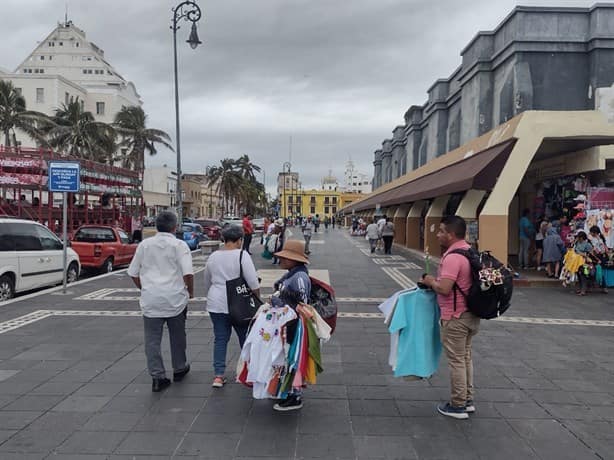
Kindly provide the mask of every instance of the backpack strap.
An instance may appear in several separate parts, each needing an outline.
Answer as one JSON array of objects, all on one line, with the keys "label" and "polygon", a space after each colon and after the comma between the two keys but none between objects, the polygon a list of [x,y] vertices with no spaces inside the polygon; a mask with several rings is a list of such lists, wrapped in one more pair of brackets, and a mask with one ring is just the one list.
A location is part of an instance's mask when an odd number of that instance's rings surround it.
[{"label": "backpack strap", "polygon": [[[454,307],[453,307],[456,312],[457,300],[457,291],[461,293],[467,303],[468,293],[465,293],[455,281],[452,288],[453,292],[454,301],[453,302]],[[469,261],[468,255],[466,250],[462,249],[456,249],[450,252],[445,256],[452,254],[458,254],[463,256]]]}]

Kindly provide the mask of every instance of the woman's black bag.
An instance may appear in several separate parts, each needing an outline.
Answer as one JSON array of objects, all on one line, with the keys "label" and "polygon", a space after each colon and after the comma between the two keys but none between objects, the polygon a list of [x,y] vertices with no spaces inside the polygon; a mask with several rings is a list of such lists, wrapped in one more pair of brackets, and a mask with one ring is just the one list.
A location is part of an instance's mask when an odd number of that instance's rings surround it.
[{"label": "woman's black bag", "polygon": [[259,308],[263,303],[259,297],[253,293],[247,284],[243,276],[242,263],[243,250],[241,250],[239,259],[240,265],[240,274],[238,278],[226,281],[226,290],[228,305],[228,310],[232,325],[237,326],[243,326],[247,327]]}]

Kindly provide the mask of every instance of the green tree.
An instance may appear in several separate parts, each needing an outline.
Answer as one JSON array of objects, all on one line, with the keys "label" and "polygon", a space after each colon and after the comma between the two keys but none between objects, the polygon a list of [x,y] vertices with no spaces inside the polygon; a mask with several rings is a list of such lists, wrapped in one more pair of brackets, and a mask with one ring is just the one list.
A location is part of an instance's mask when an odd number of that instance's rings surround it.
[{"label": "green tree", "polygon": [[43,127],[49,123],[49,119],[45,114],[38,112],[26,110],[26,103],[25,99],[10,81],[0,80],[0,133],[4,135],[4,145],[8,147],[17,145],[15,130],[19,130],[23,132],[40,144],[44,144],[45,142]]},{"label": "green tree", "polygon": [[207,176],[208,180],[215,185],[216,190],[223,198],[225,212],[230,212],[238,214],[240,210],[250,213],[254,213],[261,210],[266,200],[264,190],[264,186],[256,180],[254,172],[258,172],[262,169],[251,162],[248,155],[244,155],[236,159],[227,158],[220,161],[220,165],[208,169]]},{"label": "green tree", "polygon": [[63,104],[55,113],[52,119],[54,124],[47,131],[48,144],[57,150],[83,159],[109,163],[113,163],[115,153],[113,149],[117,147],[116,138],[117,134],[112,126],[103,122],[96,121],[92,113],[84,110],[82,102],[78,98],[67,104]]},{"label": "green tree", "polygon": [[128,150],[122,159],[122,166],[140,171],[143,171],[145,167],[145,152],[152,156],[157,153],[155,145],[157,143],[163,145],[172,151],[174,151],[170,143],[170,136],[162,130],[146,127],[147,120],[147,116],[142,108],[137,106],[123,106],[121,110],[116,114],[113,125],[117,132],[121,135],[122,139],[120,146]]}]

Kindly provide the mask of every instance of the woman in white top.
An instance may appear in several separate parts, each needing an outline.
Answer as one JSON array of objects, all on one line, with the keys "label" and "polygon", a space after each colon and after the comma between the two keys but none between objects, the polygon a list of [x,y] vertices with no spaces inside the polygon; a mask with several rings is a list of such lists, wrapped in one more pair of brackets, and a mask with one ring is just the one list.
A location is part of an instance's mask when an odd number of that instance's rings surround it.
[{"label": "woman in white top", "polygon": [[[207,262],[204,272],[204,285],[207,298],[207,308],[213,324],[214,334],[214,345],[213,362],[215,377],[212,386],[220,389],[226,382],[225,374],[227,346],[233,327],[238,338],[240,346],[243,347],[247,332],[247,326],[239,327],[231,325],[226,292],[226,282],[240,277],[240,268],[239,263],[243,237],[243,231],[241,227],[236,225],[227,225],[222,230],[221,235],[225,245],[210,256]],[[241,261],[243,276],[247,284],[254,293],[259,296],[259,283],[257,273],[250,255],[244,251]]]}]

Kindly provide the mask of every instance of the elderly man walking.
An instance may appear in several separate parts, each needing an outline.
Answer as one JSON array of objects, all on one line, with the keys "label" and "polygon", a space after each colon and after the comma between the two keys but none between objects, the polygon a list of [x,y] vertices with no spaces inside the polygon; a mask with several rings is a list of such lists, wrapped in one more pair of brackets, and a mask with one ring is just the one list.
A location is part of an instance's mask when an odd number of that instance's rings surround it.
[{"label": "elderly man walking", "polygon": [[140,291],[140,306],[143,314],[144,324],[145,348],[148,370],[152,378],[152,392],[158,392],[168,387],[171,383],[166,374],[161,352],[161,342],[165,322],[168,329],[174,378],[175,382],[181,381],[190,370],[186,355],[186,333],[185,328],[188,299],[194,297],[192,259],[190,251],[186,243],[176,238],[177,218],[173,212],[165,211],[159,214],[156,220],[157,234],[153,237],[146,239],[138,245],[135,255],[128,269],[128,274]]}]

